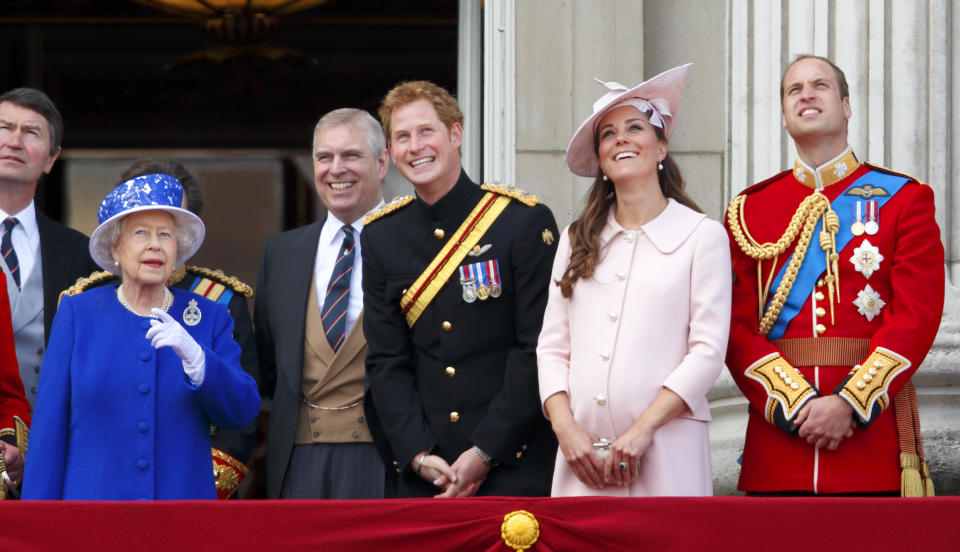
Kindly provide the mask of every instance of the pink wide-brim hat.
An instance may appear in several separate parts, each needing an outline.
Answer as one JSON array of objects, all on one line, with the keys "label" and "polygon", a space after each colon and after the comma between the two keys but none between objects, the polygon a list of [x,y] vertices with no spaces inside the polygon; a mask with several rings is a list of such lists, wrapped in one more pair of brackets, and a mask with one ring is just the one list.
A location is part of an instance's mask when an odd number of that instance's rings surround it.
[{"label": "pink wide-brim hat", "polygon": [[593,104],[593,114],[584,121],[574,134],[567,149],[567,164],[571,171],[579,176],[594,177],[598,174],[599,165],[595,147],[595,138],[596,128],[603,116],[626,100],[633,99],[645,100],[655,107],[664,121],[664,135],[669,141],[674,129],[680,100],[682,96],[686,78],[692,63],[688,63],[663,72],[630,89],[618,83],[598,81],[609,90]]}]

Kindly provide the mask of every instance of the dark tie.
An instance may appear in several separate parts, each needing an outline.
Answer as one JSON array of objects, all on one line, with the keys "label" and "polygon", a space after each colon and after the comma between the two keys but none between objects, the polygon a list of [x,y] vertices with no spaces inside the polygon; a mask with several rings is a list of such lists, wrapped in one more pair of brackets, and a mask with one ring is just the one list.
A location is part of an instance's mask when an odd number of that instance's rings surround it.
[{"label": "dark tie", "polygon": [[21,282],[18,257],[13,247],[12,240],[12,231],[15,225],[19,222],[17,218],[9,217],[3,221],[4,232],[0,244],[0,250],[12,276],[19,290],[21,287]]},{"label": "dark tie", "polygon": [[346,329],[346,315],[349,299],[350,283],[355,256],[354,229],[349,225],[344,225],[342,229],[344,233],[344,238],[327,288],[322,311],[322,321],[327,340],[335,353],[340,347],[345,337]]}]

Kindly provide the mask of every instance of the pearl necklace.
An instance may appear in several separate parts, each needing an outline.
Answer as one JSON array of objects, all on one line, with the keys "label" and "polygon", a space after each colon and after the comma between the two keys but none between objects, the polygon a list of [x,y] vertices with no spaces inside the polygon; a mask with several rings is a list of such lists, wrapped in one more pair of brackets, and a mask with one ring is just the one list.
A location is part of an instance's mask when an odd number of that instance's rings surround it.
[{"label": "pearl necklace", "polygon": [[[122,284],[117,287],[117,296],[120,303],[128,310],[138,316],[143,316],[134,309],[126,300],[122,292]],[[173,298],[173,294],[166,288],[164,288],[164,296],[160,306],[160,309],[165,312],[172,306]],[[147,316],[156,318],[152,315]]]}]

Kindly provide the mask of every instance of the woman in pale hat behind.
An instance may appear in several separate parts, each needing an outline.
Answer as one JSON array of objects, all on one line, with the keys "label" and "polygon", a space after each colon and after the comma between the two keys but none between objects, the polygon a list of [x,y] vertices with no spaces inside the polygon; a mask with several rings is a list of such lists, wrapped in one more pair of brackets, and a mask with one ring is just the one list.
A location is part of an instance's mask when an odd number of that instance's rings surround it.
[{"label": "woman in pale hat behind", "polygon": [[567,164],[575,174],[594,178],[583,212],[560,237],[538,351],[541,400],[560,443],[552,490],[554,496],[587,495],[627,496],[712,495],[707,392],[722,370],[729,328],[731,276],[728,239],[721,225],[707,218],[683,190],[683,178],[668,151],[689,64],[665,72],[631,89],[615,83],[603,83],[609,91],[594,104],[594,112],[575,133],[567,150]]},{"label": "woman in pale hat behind", "polygon": [[165,287],[171,272],[199,249],[206,229],[198,217],[180,207],[184,190],[177,179],[167,174],[150,174],[129,179],[107,194],[98,211],[99,225],[90,238],[90,254],[101,267],[122,276],[120,285],[95,288],[75,296],[64,296],[57,312],[41,372],[24,477],[24,499],[132,500],[217,498],[210,454],[210,423],[225,428],[244,428],[258,413],[260,401],[255,382],[239,365],[240,348],[232,337],[232,319],[226,307],[186,291]]}]

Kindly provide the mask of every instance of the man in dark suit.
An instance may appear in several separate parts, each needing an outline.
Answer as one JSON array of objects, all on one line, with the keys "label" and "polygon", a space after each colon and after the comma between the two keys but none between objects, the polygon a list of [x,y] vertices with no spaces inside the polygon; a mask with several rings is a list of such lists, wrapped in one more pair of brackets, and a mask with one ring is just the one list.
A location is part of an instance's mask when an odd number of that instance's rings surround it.
[{"label": "man in dark suit", "polygon": [[18,88],[0,95],[0,214],[3,260],[0,264],[7,277],[19,368],[26,395],[32,405],[35,398],[38,376],[60,292],[68,287],[78,278],[97,269],[88,253],[88,238],[81,233],[55,222],[36,210],[33,200],[40,177],[49,173],[61,151],[63,128],[62,118],[51,100],[41,91],[28,88]]},{"label": "man in dark suit", "polygon": [[383,498],[385,472],[372,441],[363,410],[365,341],[362,326],[362,299],[359,241],[363,215],[382,202],[381,186],[389,161],[380,124],[366,111],[340,108],[322,117],[314,130],[313,161],[316,192],[329,212],[324,220],[269,238],[265,244],[256,291],[254,322],[265,395],[273,397],[267,444],[267,498]]},{"label": "man in dark suit", "polygon": [[476,186],[462,169],[459,158],[463,116],[453,96],[431,82],[416,81],[400,84],[388,93],[379,110],[394,164],[413,185],[417,196],[395,201],[367,217],[361,239],[364,268],[364,330],[369,340],[367,371],[372,398],[371,427],[384,429],[377,439],[387,461],[400,471],[399,496],[546,495],[550,491],[557,441],[540,408],[535,350],[546,303],[557,229],[553,214],[533,196],[512,186]]}]

